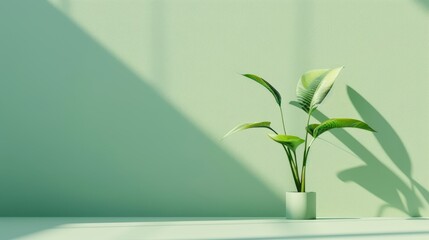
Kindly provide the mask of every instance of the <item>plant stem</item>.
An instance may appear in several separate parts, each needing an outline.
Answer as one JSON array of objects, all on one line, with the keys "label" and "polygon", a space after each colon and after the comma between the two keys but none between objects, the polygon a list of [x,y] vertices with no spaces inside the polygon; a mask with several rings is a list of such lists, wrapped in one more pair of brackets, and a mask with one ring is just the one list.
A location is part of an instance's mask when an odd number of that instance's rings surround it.
[{"label": "plant stem", "polygon": [[301,192],[305,192],[305,186],[306,166],[308,158],[308,156],[311,146],[313,143],[315,139],[316,138],[313,138],[308,147],[308,149],[307,147],[305,152],[304,150],[304,157],[303,164],[301,172]]},{"label": "plant stem", "polygon": [[[298,168],[296,164],[296,154],[294,153],[295,158],[295,162],[293,157],[291,154],[289,149],[287,149],[283,144],[282,146],[285,151],[288,158],[290,167],[292,172],[294,181],[297,191],[299,191],[301,187],[301,184],[299,179]],[[276,134],[278,135],[278,134],[273,128],[269,127],[268,128]]]},{"label": "plant stem", "polygon": [[296,153],[297,152],[293,151],[293,156],[295,160],[294,162],[294,166],[296,177],[299,187],[299,189],[297,186],[297,190],[299,193],[299,190],[301,187],[302,182],[299,179],[299,173],[297,163],[297,158]]},{"label": "plant stem", "polygon": [[306,165],[303,165],[301,173],[301,185],[300,192],[305,192],[305,179]]},{"label": "plant stem", "polygon": [[284,130],[284,134],[287,135],[286,131],[284,118],[283,113],[281,106],[279,106],[281,116],[283,129]]},{"label": "plant stem", "polygon": [[[294,180],[294,181],[298,192],[301,187],[301,183],[299,179],[299,175],[297,163],[296,153],[294,151],[293,153],[295,154],[291,155],[291,151],[283,145],[283,147],[288,157],[291,169],[293,174]],[[280,112],[282,121],[282,125],[283,129],[285,135],[287,135],[285,124],[283,111],[281,105],[279,105]]]},{"label": "plant stem", "polygon": [[298,192],[301,187],[301,184],[299,180],[299,175],[297,169],[297,167],[294,160],[293,156],[290,152],[284,145],[282,145],[288,157],[289,163],[293,176],[294,182],[297,190]]},{"label": "plant stem", "polygon": [[307,147],[308,139],[308,133],[307,129],[309,125],[310,118],[311,116],[312,110],[309,110],[306,126],[305,144],[304,147],[303,160],[301,172],[301,185],[300,192],[305,192],[305,174],[307,158],[308,151]]}]

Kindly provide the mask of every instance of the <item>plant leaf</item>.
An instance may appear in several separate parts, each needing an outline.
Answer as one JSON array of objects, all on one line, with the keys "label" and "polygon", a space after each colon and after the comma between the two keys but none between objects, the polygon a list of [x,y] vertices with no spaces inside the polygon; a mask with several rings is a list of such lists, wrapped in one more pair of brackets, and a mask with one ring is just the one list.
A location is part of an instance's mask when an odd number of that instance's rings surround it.
[{"label": "plant leaf", "polygon": [[317,108],[324,99],[329,92],[332,87],[334,83],[336,78],[343,67],[339,67],[332,69],[322,69],[312,70],[307,72],[303,74],[298,83],[296,91],[297,97],[297,101],[303,110],[308,113],[312,111]]},{"label": "plant leaf", "polygon": [[313,137],[316,137],[315,138],[319,136],[323,133],[332,129],[337,128],[357,128],[375,132],[375,130],[371,128],[368,124],[359,120],[346,118],[332,118],[334,119],[329,119],[325,121],[318,126],[313,130]]},{"label": "plant leaf", "polygon": [[273,140],[290,148],[294,151],[295,151],[298,146],[304,142],[304,140],[296,136],[289,135],[285,135],[279,134],[280,135],[273,134],[269,134],[269,135]]},{"label": "plant leaf", "polygon": [[281,96],[280,94],[272,85],[262,78],[253,74],[244,74],[242,75],[253,80],[260,84],[270,91],[274,97],[276,101],[279,106],[281,105]]},{"label": "plant leaf", "polygon": [[320,124],[311,124],[307,126],[306,129],[309,134],[314,137],[314,129],[318,127]]},{"label": "plant leaf", "polygon": [[239,125],[230,130],[227,134],[224,135],[222,139],[225,138],[230,135],[243,130],[253,128],[270,128],[270,126],[271,122],[266,121],[264,122],[247,123],[241,124]]}]

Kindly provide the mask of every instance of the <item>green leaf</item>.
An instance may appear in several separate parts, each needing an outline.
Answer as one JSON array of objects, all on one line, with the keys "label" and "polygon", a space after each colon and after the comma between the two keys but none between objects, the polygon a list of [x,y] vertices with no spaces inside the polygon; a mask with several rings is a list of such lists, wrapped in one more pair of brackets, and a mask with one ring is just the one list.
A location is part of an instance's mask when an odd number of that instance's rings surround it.
[{"label": "green leaf", "polygon": [[268,135],[275,141],[286,146],[294,151],[295,151],[298,146],[304,142],[304,140],[296,136],[288,135],[284,135],[278,134],[280,135],[273,134]]},{"label": "green leaf", "polygon": [[367,124],[359,120],[354,119],[342,118],[332,118],[334,119],[329,119],[325,121],[318,126],[313,130],[313,137],[316,137],[315,138],[319,136],[323,133],[332,129],[337,128],[357,128],[374,132],[376,131]]},{"label": "green leaf", "polygon": [[269,122],[265,121],[267,122],[263,122],[247,123],[241,124],[235,127],[222,137],[225,138],[230,135],[243,130],[253,128],[267,128],[271,129],[270,126],[271,122]]},{"label": "green leaf", "polygon": [[312,124],[308,125],[306,129],[309,134],[314,137],[314,129],[320,125],[321,124]]},{"label": "green leaf", "polygon": [[332,87],[334,83],[336,78],[343,67],[339,67],[334,69],[322,69],[312,70],[307,72],[303,74],[298,83],[296,91],[297,97],[297,101],[303,110],[308,113],[312,111],[318,107],[324,99],[329,92]]},{"label": "green leaf", "polygon": [[253,80],[260,84],[270,91],[274,97],[276,101],[279,106],[281,105],[281,96],[280,94],[272,85],[262,78],[258,76],[251,74],[244,74],[242,75]]}]

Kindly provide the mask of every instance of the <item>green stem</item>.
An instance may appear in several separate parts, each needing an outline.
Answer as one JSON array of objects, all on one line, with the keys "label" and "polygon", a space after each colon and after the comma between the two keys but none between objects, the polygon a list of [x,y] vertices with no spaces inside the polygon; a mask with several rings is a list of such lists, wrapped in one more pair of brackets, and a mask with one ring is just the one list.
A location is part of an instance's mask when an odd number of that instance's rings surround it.
[{"label": "green stem", "polygon": [[294,160],[293,156],[290,152],[290,150],[285,147],[286,146],[282,145],[288,157],[289,163],[293,176],[294,182],[297,190],[298,192],[301,187],[301,184],[299,180],[299,175],[297,169],[297,167]]},{"label": "green stem", "polygon": [[306,165],[303,165],[301,173],[301,185],[300,192],[305,192],[305,179]]},{"label": "green stem", "polygon": [[[294,181],[297,190],[298,192],[301,187],[301,184],[299,180],[298,168],[296,164],[296,155],[294,152],[295,158],[295,162],[293,156],[291,155],[290,150],[283,145],[282,146],[285,151],[288,158],[290,167],[292,172]],[[268,128],[276,134],[278,135],[278,134],[273,128],[269,127]]]},{"label": "green stem", "polygon": [[297,158],[296,153],[297,152],[293,151],[293,155],[295,160],[294,163],[294,168],[296,173],[296,177],[299,187],[300,188],[297,188],[298,193],[299,191],[299,190],[301,187],[302,182],[299,179],[299,173],[297,163]]},{"label": "green stem", "polygon": [[281,116],[283,129],[284,130],[284,134],[287,135],[286,131],[284,118],[283,113],[281,106],[279,106]]},{"label": "green stem", "polygon": [[[296,184],[297,190],[298,191],[300,190],[301,184],[299,180],[299,175],[297,163],[296,153],[294,152],[293,156],[291,155],[291,151],[287,148],[284,146],[282,147],[285,149],[286,153],[288,156],[291,169],[294,176],[295,186]],[[283,130],[285,135],[287,135],[285,124],[283,111],[281,105],[279,105],[280,112],[282,121]]]},{"label": "green stem", "polygon": [[309,111],[306,126],[305,144],[304,147],[303,160],[301,172],[301,185],[300,192],[305,192],[305,176],[307,157],[308,151],[307,147],[308,139],[308,133],[307,128],[308,128],[311,115],[312,111],[310,109]]},{"label": "green stem", "polygon": [[[295,163],[296,161],[297,159],[296,155],[296,152],[294,151],[292,151],[294,159],[295,159]],[[297,173],[298,171],[297,167],[296,169]],[[296,164],[295,164],[295,168],[296,166]]]},{"label": "green stem", "polygon": [[303,167],[302,165],[301,176],[301,192],[305,192],[305,186],[306,166],[308,158],[308,156],[311,146],[313,143],[315,139],[316,138],[313,138],[308,147],[304,152]]},{"label": "green stem", "polygon": [[307,128],[308,128],[311,115],[312,111],[310,109],[308,116],[306,126],[305,132],[306,132],[305,138],[305,142],[304,153],[307,148],[308,134]]}]

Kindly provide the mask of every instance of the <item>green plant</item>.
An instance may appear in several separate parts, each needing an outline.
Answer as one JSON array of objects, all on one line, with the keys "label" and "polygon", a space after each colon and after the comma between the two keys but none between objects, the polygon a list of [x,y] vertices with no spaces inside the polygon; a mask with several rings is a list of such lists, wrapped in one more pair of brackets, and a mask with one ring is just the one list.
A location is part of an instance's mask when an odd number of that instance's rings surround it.
[{"label": "green plant", "polygon": [[[314,123],[310,124],[311,115],[323,101],[331,89],[338,75],[343,67],[331,69],[320,69],[308,71],[301,76],[296,89],[297,100],[289,103],[299,107],[307,113],[307,119],[305,131],[305,139],[295,136],[287,134],[285,124],[282,108],[282,99],[280,94],[272,85],[262,78],[252,74],[242,74],[246,77],[255,81],[270,91],[279,107],[282,123],[283,130],[284,134],[280,134],[271,127],[270,121],[240,124],[227,133],[224,138],[232,134],[242,130],[254,128],[266,128],[270,130],[275,134],[268,134],[273,140],[281,144],[287,156],[296,188],[298,192],[305,192],[306,181],[306,169],[309,153],[312,145],[315,139],[325,132],[335,128],[357,128],[375,132],[369,125],[359,120],[346,118],[335,118],[329,119],[321,123]],[[296,150],[304,142],[304,147],[302,159],[301,171],[299,171]]]}]

